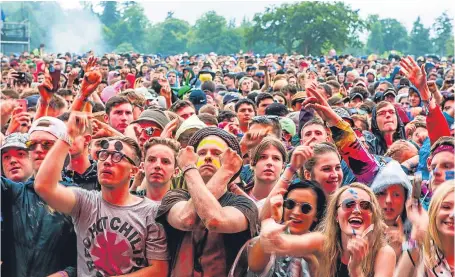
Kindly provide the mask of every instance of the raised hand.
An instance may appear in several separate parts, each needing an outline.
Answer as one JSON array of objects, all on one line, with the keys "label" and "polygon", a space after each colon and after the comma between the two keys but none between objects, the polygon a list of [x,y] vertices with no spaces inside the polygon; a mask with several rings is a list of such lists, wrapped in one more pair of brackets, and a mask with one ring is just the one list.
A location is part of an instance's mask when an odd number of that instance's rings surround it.
[{"label": "raised hand", "polygon": [[242,138],[240,144],[242,147],[246,147],[248,151],[249,150],[256,146],[261,142],[264,137],[268,135],[267,130],[262,129],[260,130],[255,130],[257,131],[251,130],[253,131],[248,131]]},{"label": "raised hand", "polygon": [[260,236],[261,245],[266,253],[273,253],[278,251],[276,250],[280,248],[285,250],[286,244],[281,235],[287,228],[288,224],[284,224],[284,225],[276,223],[274,219],[270,218],[262,221],[261,225],[261,229]]},{"label": "raised hand", "polygon": [[97,60],[95,57],[90,57],[87,64],[84,69],[84,77],[81,86],[80,92],[83,97],[87,97],[96,90],[96,89],[101,82],[102,78],[102,75],[98,68],[96,67],[97,63],[96,64]]},{"label": "raised hand", "polygon": [[173,133],[176,129],[179,123],[179,119],[177,118],[168,123],[163,130],[160,136],[160,137],[165,138],[173,138]]},{"label": "raised hand", "polygon": [[43,103],[49,103],[51,100],[53,93],[51,92],[53,89],[52,78],[47,68],[45,70],[45,79],[43,83],[38,86],[38,88],[40,95],[40,102]]},{"label": "raised hand", "polygon": [[306,108],[304,109],[310,108],[314,109],[323,120],[328,122],[333,125],[337,125],[338,121],[342,120],[331,108],[328,103],[326,99],[317,89],[317,83],[312,81],[312,83],[306,90],[308,98],[301,104]]},{"label": "raised hand", "polygon": [[122,134],[113,128],[109,125],[94,118],[91,119],[91,121],[93,130],[93,134],[92,137],[96,139],[96,138],[100,138],[116,136],[123,136],[123,134]]},{"label": "raised hand", "polygon": [[232,174],[233,175],[237,173],[240,169],[243,164],[243,160],[242,159],[235,151],[230,148],[229,148],[221,155],[220,159],[222,170],[224,170]]},{"label": "raised hand", "polygon": [[422,243],[428,229],[429,222],[429,218],[428,214],[420,204],[418,205],[414,203],[415,199],[409,199],[406,203],[406,209],[408,218],[412,224],[411,239],[418,241],[420,243]]},{"label": "raised hand", "polygon": [[177,163],[180,169],[182,169],[189,165],[196,165],[196,163],[198,159],[198,155],[194,152],[194,148],[192,146],[188,146],[179,151],[177,158]]},{"label": "raised hand", "polygon": [[17,132],[24,133],[28,132],[28,131],[31,126],[31,117],[30,113],[27,112],[22,110],[22,107],[17,107],[12,111],[11,121],[6,132],[6,136],[7,135]]},{"label": "raised hand", "polygon": [[303,168],[304,165],[306,161],[307,161],[312,157],[314,153],[313,151],[313,147],[308,145],[308,144],[313,141],[308,141],[303,145],[299,146],[295,148],[291,157],[291,161],[290,163],[292,168],[296,170]]},{"label": "raised hand", "polygon": [[402,58],[400,62],[401,69],[400,70],[410,81],[419,91],[423,100],[425,101],[430,99],[430,93],[429,89],[427,85],[427,78],[425,70],[425,65],[423,64],[419,69],[419,67],[412,57],[408,57]]},{"label": "raised hand", "polygon": [[369,251],[368,246],[368,242],[366,239],[359,236],[354,236],[349,239],[347,246],[347,250],[350,255],[350,259],[348,265],[348,269],[351,276],[356,276],[362,274],[362,266],[361,264],[368,254]]},{"label": "raised hand", "polygon": [[284,200],[284,196],[287,192],[287,190],[285,189],[281,189],[276,192],[276,194],[270,197],[271,217],[277,222],[281,222],[282,217]]},{"label": "raised hand", "polygon": [[74,139],[75,138],[85,133],[85,132],[89,126],[89,121],[87,115],[87,114],[80,112],[73,112],[75,111],[71,112],[71,113],[67,123],[66,122],[67,127],[67,131],[69,136]]}]

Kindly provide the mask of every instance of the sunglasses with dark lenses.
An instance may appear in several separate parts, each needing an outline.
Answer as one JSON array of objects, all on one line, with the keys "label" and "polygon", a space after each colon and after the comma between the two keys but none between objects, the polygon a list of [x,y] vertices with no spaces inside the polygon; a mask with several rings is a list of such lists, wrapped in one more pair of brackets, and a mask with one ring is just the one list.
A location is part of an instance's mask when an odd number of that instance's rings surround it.
[{"label": "sunglasses with dark lenses", "polygon": [[157,129],[157,128],[152,127],[149,127],[142,129],[141,133],[142,132],[146,132],[144,133],[148,136],[152,136]]},{"label": "sunglasses with dark lenses", "polygon": [[100,150],[96,152],[97,155],[97,159],[100,161],[104,161],[108,159],[110,155],[111,157],[112,155],[111,159],[113,163],[118,163],[124,158],[131,164],[136,166],[136,163],[130,158],[124,154],[120,152],[116,151]]},{"label": "sunglasses with dark lenses", "polygon": [[28,149],[32,151],[36,150],[37,146],[37,145],[41,145],[44,150],[50,150],[55,143],[55,141],[50,140],[34,141],[30,140],[25,143],[25,144],[27,148]]},{"label": "sunglasses with dark lenses", "polygon": [[339,207],[341,206],[345,212],[352,212],[356,207],[357,205],[360,209],[360,211],[364,211],[370,213],[372,212],[372,206],[371,202],[364,200],[360,201],[356,201],[352,199],[346,199],[339,205],[337,206]]},{"label": "sunglasses with dark lenses", "polygon": [[299,205],[302,213],[305,214],[309,214],[313,208],[310,204],[305,202],[303,203],[299,203],[291,199],[286,199],[284,202],[284,207],[289,210],[293,210],[296,205]]}]

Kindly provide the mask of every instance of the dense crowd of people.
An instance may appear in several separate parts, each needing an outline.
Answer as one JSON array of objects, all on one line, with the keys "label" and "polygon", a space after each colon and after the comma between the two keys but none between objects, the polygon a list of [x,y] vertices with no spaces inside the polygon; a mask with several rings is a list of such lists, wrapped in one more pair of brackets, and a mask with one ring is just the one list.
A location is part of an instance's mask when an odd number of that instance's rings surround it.
[{"label": "dense crowd of people", "polygon": [[101,276],[170,276],[175,277],[230,276],[338,276],[454,276],[454,146],[454,59],[431,57],[354,57],[349,55],[317,57],[281,54],[256,55],[239,53],[231,56],[211,54],[162,56],[133,53],[98,55],[90,51],[82,55],[28,52],[1,56],[1,255],[2,276],[28,277]]}]

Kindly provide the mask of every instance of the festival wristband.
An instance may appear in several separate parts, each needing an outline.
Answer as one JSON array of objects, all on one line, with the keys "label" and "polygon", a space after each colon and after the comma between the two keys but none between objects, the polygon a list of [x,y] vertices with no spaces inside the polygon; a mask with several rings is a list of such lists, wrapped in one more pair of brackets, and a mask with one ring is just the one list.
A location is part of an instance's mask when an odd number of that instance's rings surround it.
[{"label": "festival wristband", "polygon": [[182,169],[182,176],[184,176],[186,172],[193,169],[197,169],[197,167],[195,165],[191,164],[189,165],[188,165],[183,168]]},{"label": "festival wristband", "polygon": [[418,248],[418,244],[416,240],[415,240],[409,239],[411,240],[405,241],[402,243],[402,250],[405,251],[411,250],[417,248]]}]

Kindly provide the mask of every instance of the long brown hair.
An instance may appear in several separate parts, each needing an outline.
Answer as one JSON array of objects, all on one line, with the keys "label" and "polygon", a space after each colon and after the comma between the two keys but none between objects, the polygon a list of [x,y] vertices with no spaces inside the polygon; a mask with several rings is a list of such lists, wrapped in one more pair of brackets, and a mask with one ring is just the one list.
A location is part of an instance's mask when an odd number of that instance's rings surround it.
[{"label": "long brown hair", "polygon": [[353,183],[347,186],[344,186],[336,190],[330,197],[325,216],[318,229],[322,233],[326,236],[320,264],[325,265],[319,268],[320,277],[336,276],[337,264],[335,261],[340,260],[343,252],[341,237],[341,230],[336,218],[337,218],[337,209],[340,197],[347,189],[356,188],[363,190],[370,196],[370,201],[372,205],[372,224],[374,224],[374,228],[371,235],[374,239],[369,242],[369,251],[367,256],[362,262],[362,267],[363,271],[367,277],[374,275],[374,260],[378,252],[386,243],[385,237],[384,237],[385,225],[382,219],[383,218],[381,209],[375,195],[371,189],[365,185],[360,183]]}]

